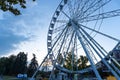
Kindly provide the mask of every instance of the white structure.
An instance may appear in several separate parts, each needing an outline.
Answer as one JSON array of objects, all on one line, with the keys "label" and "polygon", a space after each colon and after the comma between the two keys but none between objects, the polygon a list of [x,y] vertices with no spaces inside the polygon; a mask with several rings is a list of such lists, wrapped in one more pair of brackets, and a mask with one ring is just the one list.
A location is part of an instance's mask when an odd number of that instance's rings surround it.
[{"label": "white structure", "polygon": [[[102,23],[104,19],[120,16],[120,8],[116,9],[117,10],[112,10],[108,8],[107,4],[110,4],[110,1],[113,1],[111,0],[62,0],[55,11],[55,12],[51,20],[48,32],[47,39],[47,43],[48,53],[41,64],[40,63],[40,68],[46,60],[47,59],[49,58],[52,59],[52,64],[53,68],[51,72],[51,74],[49,80],[54,80],[53,77],[55,73],[56,70],[71,74],[80,74],[91,71],[92,70],[95,74],[95,75],[98,80],[102,80],[102,78],[100,74],[99,73],[98,68],[99,68],[96,64],[100,61],[104,64],[117,79],[118,80],[120,80],[120,72],[119,68],[115,66],[115,64],[120,65],[117,61],[114,56],[109,55],[109,52],[105,50],[105,48],[99,43],[100,39],[102,44],[107,37],[109,41],[105,41],[108,42],[111,40],[115,41],[118,43],[120,40],[104,33],[99,31]],[[79,60],[78,55],[86,55],[90,63],[90,67],[86,69],[80,70],[79,69],[79,68],[74,69],[76,68],[74,67],[78,67],[77,62],[74,62]],[[63,66],[65,63],[65,61],[67,58],[69,52],[71,56],[70,58],[71,62],[68,64],[73,67],[71,67],[70,70]],[[62,55],[62,62],[61,64],[59,63],[60,55]],[[100,34],[97,37],[96,36],[95,38],[96,34]],[[35,76],[37,71],[36,71],[33,77]],[[115,26],[111,26],[109,28],[113,27]],[[105,8],[105,10],[102,9]],[[77,55],[77,57],[74,56]],[[111,23],[113,22],[108,22]]]}]

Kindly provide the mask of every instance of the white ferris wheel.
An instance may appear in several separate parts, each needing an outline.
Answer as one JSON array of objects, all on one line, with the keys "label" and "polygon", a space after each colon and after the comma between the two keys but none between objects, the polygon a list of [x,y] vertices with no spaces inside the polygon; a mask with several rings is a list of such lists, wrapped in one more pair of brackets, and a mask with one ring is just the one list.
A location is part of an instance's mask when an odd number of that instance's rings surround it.
[{"label": "white ferris wheel", "polygon": [[[112,36],[110,35],[112,34],[107,34],[103,31],[105,30],[106,32],[112,30],[112,32],[116,32],[115,31],[119,26],[120,25],[116,26],[110,25],[114,22],[113,21],[119,20],[115,18],[120,16],[120,8],[118,7],[112,7],[113,1],[116,1],[114,0],[62,0],[59,4],[57,8],[54,13],[50,22],[47,38],[47,43],[48,53],[39,67],[40,68],[47,58],[51,59],[53,68],[51,72],[51,74],[49,80],[54,80],[52,76],[54,75],[54,72],[56,69],[62,72],[72,74],[81,74],[86,72],[93,71],[94,72],[96,77],[98,80],[102,80],[101,76],[99,73],[98,68],[100,67],[99,64],[101,63],[106,66],[107,69],[119,80],[120,80],[120,68],[116,67],[116,65],[119,66],[120,66],[120,65],[116,59],[116,58],[111,55],[110,52],[111,51],[112,51],[118,47],[119,45],[120,38],[118,36],[118,39]],[[79,56],[83,55],[86,56],[89,62],[89,67],[83,69],[79,69],[78,66],[79,63],[77,62],[79,58]],[[71,55],[71,68],[69,69],[63,66],[67,63],[65,62],[66,60],[68,55]],[[118,44],[115,48],[113,44],[112,46],[112,42],[116,42],[116,44]],[[108,47],[114,48],[108,51]],[[37,70],[33,76],[34,78],[35,74],[36,76]],[[103,28],[103,27],[107,27],[108,28]]]}]

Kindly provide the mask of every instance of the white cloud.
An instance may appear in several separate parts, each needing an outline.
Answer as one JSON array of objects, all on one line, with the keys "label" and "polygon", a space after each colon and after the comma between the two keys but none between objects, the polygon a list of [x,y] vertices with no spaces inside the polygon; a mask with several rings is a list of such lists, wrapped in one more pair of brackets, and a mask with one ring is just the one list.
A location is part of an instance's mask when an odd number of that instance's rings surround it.
[{"label": "white cloud", "polygon": [[21,51],[26,52],[28,52],[28,59],[30,60],[32,56],[32,53],[35,53],[38,59],[39,63],[41,62],[39,61],[43,61],[42,60],[47,53],[47,43],[46,45],[47,41],[47,35],[48,25],[49,23],[44,24],[43,19],[42,20],[37,18],[34,18],[31,22],[31,23],[27,21],[26,21],[23,19],[17,21],[17,22],[13,25],[17,27],[12,28],[12,30],[14,33],[15,34],[21,36],[29,37],[31,38],[27,41],[24,41],[18,44],[14,44],[14,47],[17,47],[17,49],[9,53],[10,54],[17,54]]},{"label": "white cloud", "polygon": [[19,52],[23,52],[28,53],[28,59],[29,61],[32,57],[32,54],[35,53],[39,63],[42,61],[47,53],[47,49],[46,45],[47,47],[45,38],[42,37],[44,36],[41,36],[37,38],[32,39],[34,40],[24,41],[22,42],[18,45],[13,45],[18,48],[17,49],[9,53],[10,55],[14,53],[14,54],[18,54]]}]

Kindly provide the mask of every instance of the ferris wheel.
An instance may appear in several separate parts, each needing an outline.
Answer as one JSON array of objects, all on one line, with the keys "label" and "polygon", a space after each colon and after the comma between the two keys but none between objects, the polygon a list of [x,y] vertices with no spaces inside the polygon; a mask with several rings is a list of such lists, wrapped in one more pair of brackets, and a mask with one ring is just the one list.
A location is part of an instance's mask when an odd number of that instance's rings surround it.
[{"label": "ferris wheel", "polygon": [[[108,19],[112,19],[115,17],[120,16],[120,9],[118,8],[114,10],[109,7],[112,2],[112,0],[62,0],[55,11],[50,23],[47,38],[47,43],[48,53],[39,67],[40,68],[47,58],[51,59],[53,67],[52,70],[50,77],[50,80],[53,80],[52,76],[53,76],[55,68],[62,72],[74,74],[81,74],[86,72],[93,71],[95,74],[98,80],[102,80],[102,79],[99,73],[98,68],[100,67],[99,64],[101,63],[106,66],[109,71],[119,80],[120,80],[120,69],[115,65],[119,66],[120,66],[120,65],[116,59],[112,56],[110,55],[109,51],[106,50],[104,46],[110,47],[112,45],[105,44],[104,41],[107,37],[108,38],[107,42],[112,43],[108,41],[111,40],[117,43],[119,43],[120,40],[109,35],[105,33],[100,31],[101,27],[104,25],[105,28],[107,26],[103,24],[107,18],[107,22],[109,23],[113,23]],[[88,63],[89,67],[88,67],[81,69],[78,68],[79,62],[79,56],[82,56],[80,55],[86,56],[89,62]],[[71,68],[69,68],[69,69],[65,67],[68,56],[69,56],[70,60],[70,64],[69,64]],[[111,27],[115,27],[108,25]],[[35,76],[36,72],[35,74],[32,76]]]}]

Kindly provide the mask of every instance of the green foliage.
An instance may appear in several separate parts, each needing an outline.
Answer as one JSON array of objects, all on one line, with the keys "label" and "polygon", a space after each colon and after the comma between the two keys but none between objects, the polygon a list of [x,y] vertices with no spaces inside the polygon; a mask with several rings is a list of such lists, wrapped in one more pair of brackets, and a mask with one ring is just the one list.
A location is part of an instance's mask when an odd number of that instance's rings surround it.
[{"label": "green foliage", "polygon": [[[0,0],[0,9],[3,11],[9,11],[15,15],[20,15],[21,14],[19,9],[18,8],[19,5],[22,9],[25,9],[26,7],[26,0]],[[34,1],[36,0],[32,0]]]},{"label": "green foliage", "polygon": [[60,65],[61,64],[63,63],[63,58],[62,54],[59,54],[57,61]]},{"label": "green foliage", "polygon": [[80,69],[78,70],[86,68],[88,65],[87,66],[88,60],[86,56],[80,56],[77,60],[77,57],[74,53],[73,55],[70,51],[70,54],[69,52],[66,58],[64,64],[65,62],[64,67],[70,70],[77,70]]},{"label": "green foliage", "polygon": [[78,60],[78,67],[79,69],[83,69],[87,67],[88,59],[86,56],[80,56],[80,58]]},{"label": "green foliage", "polygon": [[[75,59],[77,59],[75,54],[72,54],[71,52],[69,53],[68,54],[65,61],[64,67],[70,70],[76,70],[77,68],[77,60]],[[72,65],[73,63],[73,67]],[[73,59],[73,60],[72,61],[72,59]]]}]

